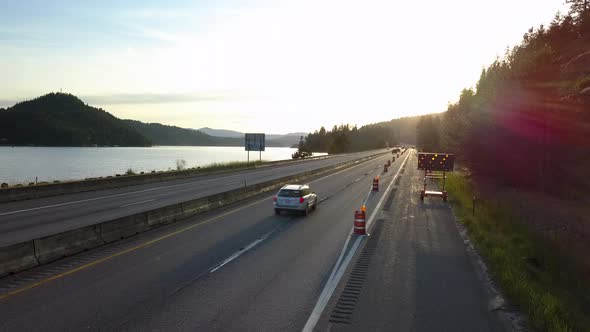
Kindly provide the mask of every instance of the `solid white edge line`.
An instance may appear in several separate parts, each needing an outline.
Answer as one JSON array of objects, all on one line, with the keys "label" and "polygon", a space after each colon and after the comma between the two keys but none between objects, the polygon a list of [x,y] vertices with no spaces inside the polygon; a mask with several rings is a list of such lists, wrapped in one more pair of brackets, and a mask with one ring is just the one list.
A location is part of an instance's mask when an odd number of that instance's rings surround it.
[{"label": "solid white edge line", "polygon": [[[242,250],[237,252],[211,269],[209,273],[212,273],[216,271],[220,268],[238,257],[246,251],[251,248],[250,245],[253,247],[259,243],[255,241]],[[333,278],[337,271],[338,271],[338,267],[345,253],[345,250],[342,250],[332,271],[329,279]],[[362,165],[357,165],[328,175],[315,180],[314,182],[318,180],[327,178],[340,173],[341,173],[358,167]],[[347,247],[351,237],[349,236],[346,240],[344,245],[344,249]],[[270,236],[273,231],[262,237],[264,238],[261,240],[263,240]],[[351,228],[351,234],[353,229]]]},{"label": "solid white edge line", "polygon": [[[341,266],[335,265],[334,275],[329,278],[321,294],[311,314],[302,330],[304,332],[311,332],[319,320],[334,291],[338,284],[345,268],[341,268],[349,264],[353,254],[358,248],[362,240],[362,237],[356,237],[351,248]],[[344,246],[343,254],[346,249]]]},{"label": "solid white edge line", "polygon": [[[331,280],[335,275],[337,271],[345,253],[351,238],[354,229],[354,225],[351,228],[350,234],[347,238],[336,262],[328,279],[329,280]],[[362,177],[357,178],[354,182],[358,182]]]},{"label": "solid white edge line", "polygon": [[[209,273],[213,273],[218,270],[225,265],[239,257],[241,255],[269,237],[274,231],[269,232],[261,238],[253,242],[242,250],[238,251],[229,257],[224,260],[209,271]],[[345,253],[345,250],[342,250],[332,271],[329,280],[333,278],[337,272],[339,265],[342,260]],[[332,176],[358,167],[362,165],[361,164],[327,175],[318,179],[314,180],[314,182],[318,180],[327,178]],[[350,235],[346,240],[344,245],[344,249],[346,249],[351,238]],[[351,234],[353,229],[351,228]],[[256,204],[259,202],[255,202]]]},{"label": "solid white edge line", "polygon": [[383,202],[387,196],[394,184],[401,170],[405,165],[410,155],[410,153],[408,153],[408,154],[400,166],[398,170],[394,176],[391,181],[377,205],[374,212],[369,218],[366,223],[366,229],[368,230],[376,215],[376,213],[380,208]]},{"label": "solid white edge line", "polygon": [[[269,199],[266,197],[258,200],[243,206],[224,212],[211,218],[207,219],[202,223],[193,224],[193,225],[168,234],[155,240],[156,243],[164,239],[183,232],[190,229],[215,221],[232,214],[250,207],[261,203]],[[364,162],[362,163],[331,174],[314,179],[311,183],[330,177],[337,174],[351,170],[364,165]],[[217,270],[224,265],[230,262],[229,261],[218,264],[213,270],[205,271],[204,273],[211,273]],[[259,242],[250,244],[248,249],[250,249],[254,246],[263,241],[274,232],[277,230],[273,230],[264,238],[262,238]],[[232,259],[235,259],[244,252],[236,252],[233,256],[238,253],[240,254]],[[175,290],[173,293],[175,293],[181,289],[187,285],[185,285]],[[373,161],[373,156],[369,156]],[[355,161],[355,164],[359,163],[359,161]],[[347,244],[350,237],[346,241]],[[342,251],[341,255],[344,253]]]},{"label": "solid white edge line", "polygon": [[[350,235],[347,239],[335,266],[323,290],[303,329],[301,330],[304,332],[312,332],[320,318],[332,295],[349,264],[356,251],[359,247],[361,242],[364,237],[356,237],[354,242],[344,260],[340,266],[338,264],[347,248],[348,242],[351,237]],[[410,154],[409,152],[387,188],[367,222],[367,229],[368,229],[388,193],[391,189],[393,184],[407,161]]]}]

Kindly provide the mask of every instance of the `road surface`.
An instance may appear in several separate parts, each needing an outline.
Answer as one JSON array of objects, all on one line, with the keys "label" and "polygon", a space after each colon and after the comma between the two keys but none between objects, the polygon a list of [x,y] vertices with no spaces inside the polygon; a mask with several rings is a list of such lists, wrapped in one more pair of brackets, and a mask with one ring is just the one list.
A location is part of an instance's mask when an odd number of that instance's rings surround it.
[{"label": "road surface", "polygon": [[[322,200],[318,208],[307,217],[292,215],[275,216],[272,207],[272,195],[243,202],[158,229],[26,272],[0,280],[0,331],[74,331],[87,330],[142,331],[301,331],[310,317],[352,229],[353,211],[366,201],[368,213],[380,216],[383,211],[375,210],[380,201],[388,205],[384,189],[391,184],[403,161],[398,159],[387,174],[382,174],[382,165],[389,156],[382,156],[376,160],[309,182]],[[423,259],[420,266],[413,266],[418,259],[401,256],[392,257],[398,265],[416,271],[413,275],[385,266],[383,278],[414,278],[397,284],[395,290],[401,294],[397,309],[410,311],[425,300],[437,302],[423,307],[423,311],[433,311],[427,324],[438,323],[436,330],[461,330],[454,320],[443,319],[436,304],[443,303],[446,308],[459,311],[469,319],[472,330],[489,330],[490,321],[480,315],[470,316],[479,309],[454,297],[437,298],[433,295],[466,292],[479,303],[486,301],[484,294],[470,285],[465,290],[460,282],[441,283],[433,273],[431,278],[424,274],[445,270],[442,281],[471,279],[475,271],[462,264],[454,264],[452,257],[440,262],[434,259]],[[433,237],[427,243],[432,257],[461,256],[458,235]],[[416,205],[415,194],[399,189],[394,206]],[[381,191],[377,193],[369,193],[372,179],[381,174]],[[399,315],[399,326],[422,327],[411,322],[412,315]],[[414,237],[405,238],[400,234],[397,246],[416,246]],[[416,222],[422,215],[414,215],[404,222]],[[400,209],[399,215],[404,216],[409,210]],[[405,175],[416,171],[406,167]],[[433,213],[431,223],[435,223],[438,216]],[[459,251],[447,251],[450,244]],[[382,294],[372,293],[378,299]]]},{"label": "road surface", "polygon": [[210,176],[205,176],[104,190],[6,203],[0,204],[0,247],[81,227],[115,219],[133,214],[222,192],[274,179],[365,157],[385,150],[342,155],[316,160],[312,160],[273,167],[235,172]]},{"label": "road surface", "polygon": [[341,280],[315,329],[317,331],[501,331],[511,326],[505,318],[499,319],[500,312],[493,312],[495,295],[488,293],[487,280],[475,271],[473,258],[468,255],[463,240],[459,234],[452,211],[447,203],[436,197],[427,197],[423,203],[419,198],[419,192],[422,187],[423,173],[416,171],[417,159],[413,158],[408,161],[405,171],[400,176],[399,183],[386,201],[368,240],[359,249],[354,260]]}]

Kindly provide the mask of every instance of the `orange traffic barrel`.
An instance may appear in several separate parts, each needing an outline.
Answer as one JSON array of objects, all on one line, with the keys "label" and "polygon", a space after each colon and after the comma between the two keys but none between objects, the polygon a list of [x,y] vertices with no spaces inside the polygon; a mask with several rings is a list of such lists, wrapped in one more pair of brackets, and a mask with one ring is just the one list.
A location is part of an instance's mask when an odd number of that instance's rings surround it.
[{"label": "orange traffic barrel", "polygon": [[361,211],[356,210],[354,216],[354,234],[361,235],[367,235],[366,228],[366,212],[361,210]]},{"label": "orange traffic barrel", "polygon": [[377,177],[373,179],[372,191],[379,191],[379,178]]}]

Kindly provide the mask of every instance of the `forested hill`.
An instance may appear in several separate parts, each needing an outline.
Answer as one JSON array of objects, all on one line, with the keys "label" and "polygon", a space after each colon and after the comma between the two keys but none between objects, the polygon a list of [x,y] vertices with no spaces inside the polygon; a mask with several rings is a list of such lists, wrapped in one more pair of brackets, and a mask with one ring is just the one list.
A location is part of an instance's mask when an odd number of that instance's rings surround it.
[{"label": "forested hill", "polygon": [[587,1],[573,1],[572,9],[566,16],[557,14],[550,25],[531,29],[525,33],[522,42],[482,71],[475,88],[463,90],[457,103],[449,105],[448,110],[439,116],[424,117],[418,125],[418,146],[425,150],[432,151],[446,150],[457,154],[464,165],[468,166],[475,175],[501,180],[508,185],[529,188],[577,199],[590,189],[590,182],[585,179],[590,165],[590,43],[590,9]]},{"label": "forested hill", "polygon": [[54,146],[112,146],[116,145],[123,146],[149,146],[153,143],[143,135],[128,126],[122,121],[104,110],[86,105],[81,100],[70,94],[51,93],[32,100],[18,103],[4,110],[0,110],[0,145],[31,145]]},{"label": "forested hill", "polygon": [[[144,123],[133,120],[122,120],[116,117],[102,109],[89,106],[73,95],[61,93],[51,93],[32,100],[21,102],[7,109],[0,108],[0,145],[68,146],[142,146],[165,145],[202,146],[244,146],[244,138],[232,138],[211,136],[196,130],[183,128],[155,123]],[[267,147],[283,147],[291,145],[287,142],[267,140]]]}]

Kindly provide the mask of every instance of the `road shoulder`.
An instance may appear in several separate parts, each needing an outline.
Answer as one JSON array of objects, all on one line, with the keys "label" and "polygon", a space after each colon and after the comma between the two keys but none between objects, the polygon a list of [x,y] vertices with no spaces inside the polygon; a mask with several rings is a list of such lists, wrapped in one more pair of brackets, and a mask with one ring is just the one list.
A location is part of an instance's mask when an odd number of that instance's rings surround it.
[{"label": "road shoulder", "polygon": [[340,331],[381,330],[414,331],[450,330],[475,331],[507,331],[507,326],[494,304],[497,299],[490,292],[475,264],[473,253],[469,252],[463,239],[459,234],[453,213],[447,204],[436,198],[429,198],[422,204],[418,199],[421,179],[416,169],[415,158],[410,157],[399,184],[393,188],[387,201],[371,230],[371,236],[364,241],[334,293],[316,326],[315,331]]}]

